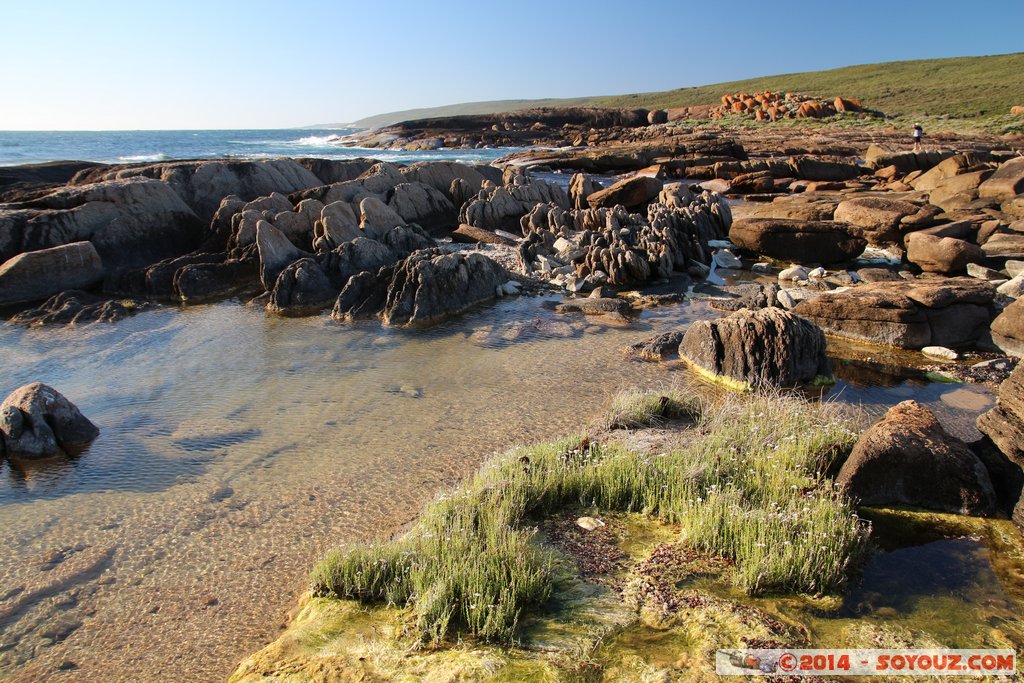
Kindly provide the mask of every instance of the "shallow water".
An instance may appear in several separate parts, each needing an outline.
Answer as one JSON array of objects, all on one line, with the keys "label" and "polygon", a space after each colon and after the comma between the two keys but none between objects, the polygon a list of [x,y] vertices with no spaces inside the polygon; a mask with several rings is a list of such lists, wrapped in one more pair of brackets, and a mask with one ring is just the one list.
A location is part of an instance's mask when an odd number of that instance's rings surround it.
[{"label": "shallow water", "polygon": [[[448,324],[426,331],[388,330],[375,323],[340,325],[327,318],[279,319],[235,301],[183,309],[156,309],[113,325],[36,329],[0,325],[0,361],[5,393],[28,381],[43,381],[61,390],[101,427],[101,437],[78,459],[0,469],[0,676],[13,680],[141,680],[160,675],[169,680],[221,680],[245,656],[273,638],[302,589],[312,561],[333,544],[389,534],[414,517],[425,500],[473,470],[491,451],[564,433],[601,414],[610,395],[624,387],[690,381],[683,365],[631,362],[620,351],[627,344],[717,313],[700,301],[645,311],[631,327],[608,326],[595,319],[552,313],[540,298],[518,298],[479,308]],[[948,406],[941,398],[961,387],[897,380],[890,386],[841,382],[831,393],[874,414],[909,395],[932,407],[949,423],[971,424],[976,413]],[[505,327],[517,320],[536,323],[513,331]]]}]

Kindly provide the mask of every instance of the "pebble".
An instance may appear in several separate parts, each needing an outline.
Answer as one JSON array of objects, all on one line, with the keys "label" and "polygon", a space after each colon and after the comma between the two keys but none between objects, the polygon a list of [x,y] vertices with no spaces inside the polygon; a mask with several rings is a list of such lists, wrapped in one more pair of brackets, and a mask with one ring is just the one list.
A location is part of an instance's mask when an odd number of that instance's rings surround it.
[{"label": "pebble", "polygon": [[784,270],[779,273],[778,278],[780,280],[803,280],[807,279],[809,273],[807,269],[801,266],[794,266]]},{"label": "pebble", "polygon": [[581,517],[576,520],[576,525],[588,531],[592,531],[606,525],[604,522],[599,519],[591,517]]},{"label": "pebble", "polygon": [[808,278],[818,279],[822,279],[827,275],[827,271],[822,267],[818,267],[806,273]]},{"label": "pebble", "polygon": [[796,306],[797,302],[791,294],[786,290],[780,290],[777,294],[777,300],[780,305],[787,310],[790,310]]},{"label": "pebble", "polygon": [[1021,273],[1011,279],[998,287],[996,291],[1000,294],[1011,297],[1015,299],[1020,298],[1024,293],[1024,273]]},{"label": "pebble", "polygon": [[921,352],[925,355],[931,358],[953,361],[959,359],[959,354],[955,350],[940,346],[928,346],[921,349]]},{"label": "pebble", "polygon": [[1016,277],[1024,272],[1024,261],[1020,260],[1007,260],[1004,265],[1005,270],[1009,274],[1011,278]]},{"label": "pebble", "polygon": [[751,268],[752,272],[763,273],[768,273],[771,271],[771,267],[770,263],[766,262],[759,262],[754,264]]},{"label": "pebble", "polygon": [[1003,279],[1003,274],[999,271],[974,263],[969,263],[966,268],[967,274],[971,277],[989,281]]}]

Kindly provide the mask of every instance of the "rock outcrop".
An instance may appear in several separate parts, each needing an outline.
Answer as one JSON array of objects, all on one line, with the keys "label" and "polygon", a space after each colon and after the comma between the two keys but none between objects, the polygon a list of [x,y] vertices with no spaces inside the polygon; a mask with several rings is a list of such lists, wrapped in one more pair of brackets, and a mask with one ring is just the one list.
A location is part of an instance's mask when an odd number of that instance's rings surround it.
[{"label": "rock outcrop", "polygon": [[918,349],[928,346],[965,347],[972,344],[987,330],[992,317],[993,287],[985,282],[970,278],[954,278],[941,280],[901,281],[885,281],[866,284],[841,292],[826,292],[801,302],[794,308],[794,312],[820,325],[828,334],[873,343],[910,349]]},{"label": "rock outcrop", "polygon": [[145,310],[148,306],[145,302],[121,299],[109,299],[92,295],[81,291],[65,291],[51,297],[38,307],[22,311],[11,318],[12,323],[33,326],[55,324],[78,325],[99,322],[115,322]]},{"label": "rock outcrop", "polygon": [[742,219],[734,222],[729,231],[729,239],[739,247],[772,258],[805,263],[819,263],[828,264],[848,261],[862,254],[868,242],[857,234],[856,230],[845,224],[831,221],[811,221],[776,219]]},{"label": "rock outcrop", "polygon": [[26,204],[0,206],[0,260],[6,261],[21,252],[41,250],[81,241],[90,241],[108,269],[146,266],[169,257],[183,254],[198,248],[203,225],[198,217],[166,183],[146,178],[131,178],[87,185],[66,187]]},{"label": "rock outcrop", "polygon": [[0,439],[3,443],[7,457],[14,459],[34,459],[50,457],[62,453],[77,455],[84,451],[98,436],[99,430],[93,423],[83,416],[77,407],[56,390],[42,383],[33,383],[21,387],[10,394],[0,405]]},{"label": "rock outcrop", "polygon": [[466,203],[461,209],[458,217],[460,223],[491,230],[499,229],[514,232],[519,230],[521,219],[539,204],[552,204],[562,209],[569,209],[571,203],[567,194],[558,186],[520,175],[513,175],[504,186],[483,189],[476,198]]},{"label": "rock outcrop", "polygon": [[860,228],[860,232],[872,245],[897,244],[901,242],[903,233],[913,227],[927,227],[935,213],[910,202],[879,197],[857,197],[841,201],[835,209],[834,219]]},{"label": "rock outcrop", "polygon": [[[1020,363],[1010,375],[999,387],[996,405],[977,419],[977,427],[1017,469],[1024,468],[1024,363]],[[1024,528],[1024,499],[1020,499],[1020,491],[1017,490],[1018,499],[1013,512],[1014,521],[1020,526]]]},{"label": "rock outcrop", "polygon": [[100,257],[91,242],[83,241],[46,249],[18,254],[0,265],[0,306],[42,300],[65,290],[90,288],[102,281],[105,271]]},{"label": "rock outcrop", "polygon": [[367,316],[374,312],[388,325],[419,325],[428,324],[461,312],[475,305],[495,298],[499,288],[509,280],[509,275],[503,267],[479,253],[450,253],[438,248],[418,250],[396,266],[382,268],[375,274],[363,273],[351,278],[338,296],[332,316],[339,320],[350,320]]},{"label": "rock outcrop", "polygon": [[994,174],[978,186],[978,195],[982,198],[990,198],[1001,202],[1009,200],[1018,195],[1024,194],[1024,157],[1017,157],[1001,164]]},{"label": "rock outcrop", "polygon": [[865,505],[907,505],[952,513],[984,516],[993,514],[997,508],[997,500],[988,472],[980,460],[962,441],[947,433],[932,413],[914,401],[905,401],[890,409],[883,418],[862,434],[836,479],[836,484]]},{"label": "rock outcrop", "polygon": [[832,377],[825,351],[826,344],[824,334],[818,325],[775,307],[754,311],[743,309],[721,319],[697,321],[688,328],[679,349],[680,356],[703,371],[755,387],[774,386],[791,387],[809,383],[820,377]]}]

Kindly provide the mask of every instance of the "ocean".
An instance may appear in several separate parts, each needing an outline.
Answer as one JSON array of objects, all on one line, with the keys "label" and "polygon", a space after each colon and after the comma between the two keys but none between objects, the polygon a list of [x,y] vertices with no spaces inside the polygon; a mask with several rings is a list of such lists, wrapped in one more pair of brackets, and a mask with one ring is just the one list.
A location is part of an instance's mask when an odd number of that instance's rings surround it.
[{"label": "ocean", "polygon": [[351,129],[281,129],[277,130],[194,130],[172,131],[0,131],[0,166],[40,163],[61,160],[75,160],[114,163],[152,162],[182,159],[232,158],[249,159],[284,157],[311,157],[341,159],[368,157],[403,163],[426,160],[453,160],[467,162],[489,162],[516,150],[508,149],[444,150],[411,152],[387,150],[343,147],[338,144],[338,139],[355,131]]}]

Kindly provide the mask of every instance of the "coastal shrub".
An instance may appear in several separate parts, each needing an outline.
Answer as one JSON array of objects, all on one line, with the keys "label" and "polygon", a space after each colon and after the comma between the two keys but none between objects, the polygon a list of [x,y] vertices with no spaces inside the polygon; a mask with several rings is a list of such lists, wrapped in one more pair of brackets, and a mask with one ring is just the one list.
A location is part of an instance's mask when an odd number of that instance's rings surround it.
[{"label": "coastal shrub", "polygon": [[[842,588],[849,570],[865,550],[868,529],[824,474],[854,443],[856,435],[835,406],[779,396],[732,397],[698,411],[698,401],[678,394],[674,399],[695,421],[700,437],[672,452],[649,454],[579,436],[517,449],[488,461],[470,481],[429,504],[413,529],[393,542],[337,548],[321,561],[311,576],[314,594],[412,606],[420,640],[436,643],[457,632],[488,640],[512,642],[523,608],[545,602],[552,590],[553,559],[536,538],[530,521],[571,505],[652,515],[679,526],[682,540],[695,548],[717,552],[736,561],[731,580],[746,592],[787,591],[824,593]],[[651,404],[664,405],[661,394],[631,394],[614,408],[620,418],[626,405],[634,415],[653,415]]]}]

